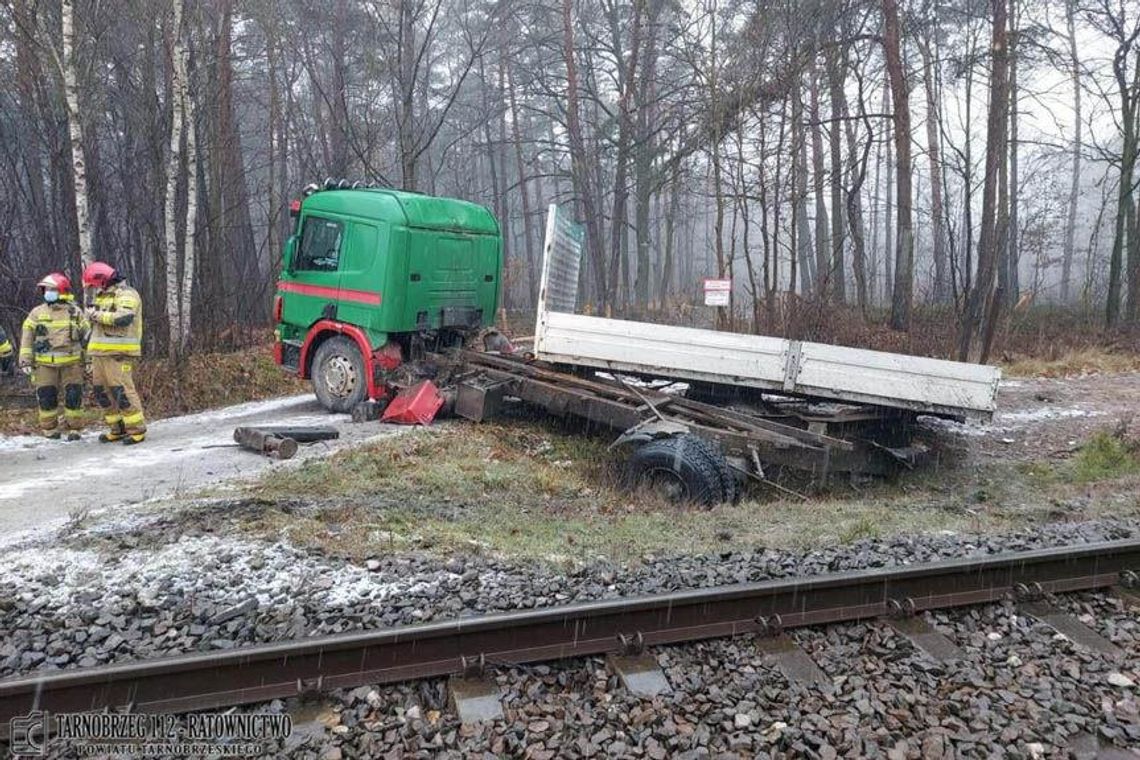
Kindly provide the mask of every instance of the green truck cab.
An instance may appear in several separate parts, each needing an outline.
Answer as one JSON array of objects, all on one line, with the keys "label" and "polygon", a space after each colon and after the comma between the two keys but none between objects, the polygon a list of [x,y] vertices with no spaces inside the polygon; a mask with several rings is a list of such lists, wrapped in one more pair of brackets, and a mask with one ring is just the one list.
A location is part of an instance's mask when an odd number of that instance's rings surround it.
[{"label": "green truck cab", "polygon": [[386,397],[385,374],[423,351],[460,343],[464,336],[491,324],[498,306],[502,260],[501,234],[495,217],[483,206],[459,200],[329,181],[322,190],[311,184],[290,209],[295,221],[293,233],[285,244],[282,273],[274,301],[276,329],[275,362],[311,381],[318,399],[329,411],[350,412],[359,402]]}]

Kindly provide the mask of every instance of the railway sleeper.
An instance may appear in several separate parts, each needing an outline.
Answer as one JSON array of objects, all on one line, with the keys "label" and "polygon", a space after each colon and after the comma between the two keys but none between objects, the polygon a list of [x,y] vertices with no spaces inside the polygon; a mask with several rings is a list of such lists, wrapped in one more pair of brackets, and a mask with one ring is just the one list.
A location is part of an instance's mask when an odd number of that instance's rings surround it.
[{"label": "railway sleeper", "polygon": [[[819,667],[783,630],[879,618],[918,619],[918,612],[1014,600],[1023,612],[1058,630],[1076,646],[1106,652],[1044,601],[1048,595],[1135,585],[1140,559],[1140,541],[1123,540],[991,556],[963,558],[913,566],[765,581],[759,583],[667,593],[645,598],[604,600],[568,606],[254,646],[226,653],[196,653],[175,657],[32,675],[0,681],[0,739],[4,739],[10,719],[36,709],[60,712],[103,709],[177,712],[235,705],[310,692],[462,674],[471,680],[486,662],[520,664],[582,656],[610,655],[643,657],[634,673],[653,672],[641,644],[662,645],[752,634],[778,670],[791,678],[824,684]],[[485,683],[466,695],[482,701],[479,710],[492,709],[498,692]]]}]

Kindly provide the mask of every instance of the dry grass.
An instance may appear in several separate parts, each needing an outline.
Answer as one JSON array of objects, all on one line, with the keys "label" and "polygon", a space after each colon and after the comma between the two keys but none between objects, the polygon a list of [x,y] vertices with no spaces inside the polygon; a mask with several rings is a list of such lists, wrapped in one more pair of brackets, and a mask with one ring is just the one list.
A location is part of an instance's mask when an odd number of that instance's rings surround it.
[{"label": "dry grass", "polygon": [[298,495],[389,503],[408,509],[451,507],[457,509],[505,503],[521,504],[557,513],[590,505],[606,510],[620,508],[619,489],[613,488],[614,472],[602,440],[535,427],[522,421],[499,424],[461,424],[411,430],[408,434],[384,439],[276,473],[253,486],[253,493],[266,498],[285,498]]},{"label": "dry grass", "polygon": [[1120,463],[1119,451],[1093,439],[1070,461],[917,471],[893,483],[879,483],[860,490],[841,485],[806,502],[771,498],[770,492],[752,491],[738,504],[705,509],[667,504],[623,491],[603,441],[517,423],[489,426],[462,425],[423,430],[266,477],[248,491],[264,505],[252,519],[244,519],[239,529],[270,540],[284,540],[310,549],[359,560],[393,551],[484,553],[573,565],[600,557],[632,562],[645,555],[705,552],[763,547],[808,549],[867,538],[940,531],[966,532],[1011,530],[1049,521],[1140,514],[1140,473]]},{"label": "dry grass", "polygon": [[1026,357],[1014,359],[1002,366],[1006,375],[1016,377],[1064,377],[1096,373],[1115,373],[1140,371],[1140,354],[1132,353],[1115,353],[1099,347],[1089,347],[1069,351],[1056,357]]},{"label": "dry grass", "polygon": [[[262,343],[239,351],[223,353],[206,353],[189,357],[183,364],[174,368],[167,359],[144,359],[136,369],[136,382],[148,418],[155,419],[196,412],[242,402],[307,391],[310,386],[283,372],[272,360],[272,345]],[[0,433],[15,434],[35,433],[37,426],[34,408],[0,409]],[[31,388],[21,376],[3,387],[11,392],[23,392],[31,400]],[[89,421],[95,424],[101,417],[88,390],[87,404]]]}]

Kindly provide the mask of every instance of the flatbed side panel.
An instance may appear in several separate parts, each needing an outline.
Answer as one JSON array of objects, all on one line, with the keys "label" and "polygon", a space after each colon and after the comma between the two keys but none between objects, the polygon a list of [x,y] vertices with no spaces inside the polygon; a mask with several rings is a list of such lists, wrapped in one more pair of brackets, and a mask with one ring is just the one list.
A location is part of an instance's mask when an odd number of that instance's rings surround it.
[{"label": "flatbed side panel", "polygon": [[626,365],[667,371],[710,372],[723,380],[725,376],[734,377],[782,380],[786,358],[788,340],[752,336],[752,340],[740,340],[747,336],[688,328],[553,312],[549,312],[540,359],[553,354],[620,362]]},{"label": "flatbed side panel", "polygon": [[993,414],[1000,370],[994,367],[807,342],[802,344],[800,364],[795,390],[802,394],[862,400],[873,399],[873,403],[917,410],[954,409],[987,418]]},{"label": "flatbed side panel", "polygon": [[988,421],[993,415],[1000,371],[994,367],[777,338],[612,319],[575,314],[579,271],[584,237],[581,227],[554,204],[549,209],[536,319],[535,356],[546,361],[676,379],[745,386],[815,398],[860,403],[950,417]]},{"label": "flatbed side panel", "polygon": [[991,367],[811,343],[798,343],[794,352],[792,340],[653,324],[547,311],[537,355],[541,360],[681,379],[733,384],[815,397],[865,403],[941,415],[987,419],[992,415],[999,371]]}]

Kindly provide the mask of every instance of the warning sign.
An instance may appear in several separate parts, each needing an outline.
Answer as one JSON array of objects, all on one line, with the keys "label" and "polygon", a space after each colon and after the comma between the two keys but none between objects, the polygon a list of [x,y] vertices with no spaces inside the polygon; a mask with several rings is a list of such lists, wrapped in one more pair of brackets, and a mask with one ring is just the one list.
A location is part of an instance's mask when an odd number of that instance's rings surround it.
[{"label": "warning sign", "polygon": [[732,279],[705,278],[703,280],[704,302],[706,306],[728,306],[730,303],[730,296],[732,288]]}]

